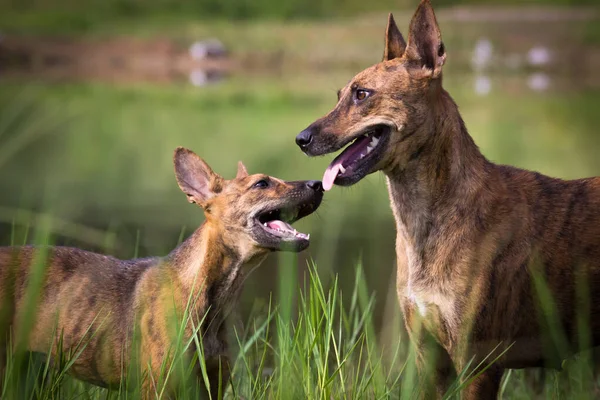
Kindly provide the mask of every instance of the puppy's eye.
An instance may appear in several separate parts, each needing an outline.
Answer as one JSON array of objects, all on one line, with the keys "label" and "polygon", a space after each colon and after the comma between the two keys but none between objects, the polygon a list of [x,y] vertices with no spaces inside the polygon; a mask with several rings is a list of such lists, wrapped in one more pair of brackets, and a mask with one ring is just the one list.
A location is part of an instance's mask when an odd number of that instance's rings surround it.
[{"label": "puppy's eye", "polygon": [[258,188],[263,189],[268,187],[269,185],[269,183],[265,180],[261,180],[257,182],[253,185],[254,188]]},{"label": "puppy's eye", "polygon": [[370,94],[370,92],[366,90],[362,89],[357,89],[355,92],[355,100],[358,101],[362,101],[366,99]]}]

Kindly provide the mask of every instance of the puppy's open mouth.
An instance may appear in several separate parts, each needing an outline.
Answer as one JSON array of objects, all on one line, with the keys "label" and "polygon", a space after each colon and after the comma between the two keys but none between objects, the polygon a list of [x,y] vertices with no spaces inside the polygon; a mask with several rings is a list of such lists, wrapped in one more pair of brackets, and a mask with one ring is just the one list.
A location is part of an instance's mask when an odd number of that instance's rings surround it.
[{"label": "puppy's open mouth", "polygon": [[260,225],[268,234],[284,240],[288,239],[295,240],[293,239],[310,240],[310,234],[306,234],[298,231],[290,225],[292,223],[299,219],[299,212],[296,210],[287,210],[283,211],[280,209],[276,209],[268,211],[259,214],[257,218]]},{"label": "puppy's open mouth", "polygon": [[390,129],[387,125],[381,124],[369,127],[364,133],[360,133],[346,149],[334,159],[325,172],[323,178],[323,188],[327,191],[331,189],[334,184],[345,186],[351,185],[357,182],[372,171],[372,168],[379,162],[383,155],[383,150],[388,140]]},{"label": "puppy's open mouth", "polygon": [[296,230],[291,224],[311,214],[318,209],[324,194],[319,181],[299,181],[287,183],[296,186],[278,201],[272,200],[252,216],[252,225],[253,237],[257,244],[264,249],[298,252],[308,248],[310,244],[310,235]]}]

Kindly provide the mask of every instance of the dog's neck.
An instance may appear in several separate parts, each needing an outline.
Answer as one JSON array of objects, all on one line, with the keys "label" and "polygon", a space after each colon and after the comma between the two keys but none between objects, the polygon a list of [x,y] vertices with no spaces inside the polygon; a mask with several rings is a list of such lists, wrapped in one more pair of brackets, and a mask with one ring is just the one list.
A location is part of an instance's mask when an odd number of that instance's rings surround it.
[{"label": "dog's neck", "polygon": [[266,256],[267,252],[256,255],[250,255],[242,254],[236,246],[225,239],[221,229],[207,221],[185,241],[167,256],[167,264],[182,293],[180,298],[186,302],[190,299],[198,315],[201,319],[208,309],[207,321],[213,321],[216,317],[218,326],[226,316],[239,294],[246,274],[255,266],[261,263]]},{"label": "dog's neck", "polygon": [[469,202],[484,183],[488,163],[468,133],[456,105],[447,92],[441,89],[430,109],[430,117],[424,125],[418,128],[427,140],[416,152],[418,155],[402,165],[392,165],[384,171],[387,177],[390,198],[398,232],[410,245],[415,256],[422,262],[431,232],[436,231],[447,221],[446,217],[459,207]]}]

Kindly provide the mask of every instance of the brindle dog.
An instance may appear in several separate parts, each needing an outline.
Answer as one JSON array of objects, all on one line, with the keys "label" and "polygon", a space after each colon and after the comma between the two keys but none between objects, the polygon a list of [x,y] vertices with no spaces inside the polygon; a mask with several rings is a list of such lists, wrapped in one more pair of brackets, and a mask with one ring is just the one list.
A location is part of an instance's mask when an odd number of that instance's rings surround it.
[{"label": "brindle dog", "polygon": [[[600,344],[600,177],[567,181],[508,166],[494,164],[483,156],[467,131],[456,104],[442,86],[442,68],[446,60],[446,51],[433,10],[428,0],[423,0],[412,18],[406,42],[390,14],[385,37],[383,60],[359,73],[338,93],[338,103],[332,111],[312,124],[297,136],[296,142],[307,155],[314,156],[335,152],[350,144],[329,166],[323,178],[324,189],[329,190],[333,185],[348,186],[379,170],[385,174],[397,230],[397,292],[409,333],[418,350],[417,365],[423,379],[437,378],[422,384],[423,396],[428,397],[427,389],[437,386],[437,395],[444,394],[455,371],[462,371],[467,365],[476,366],[493,352],[489,360],[506,351],[497,361],[474,380],[462,393],[469,399],[490,399],[497,395],[502,375],[506,368],[560,367],[560,360],[572,352]],[[436,362],[428,362],[429,354],[437,354]],[[588,325],[589,333],[577,328]],[[551,296],[552,302],[540,301]]]}]

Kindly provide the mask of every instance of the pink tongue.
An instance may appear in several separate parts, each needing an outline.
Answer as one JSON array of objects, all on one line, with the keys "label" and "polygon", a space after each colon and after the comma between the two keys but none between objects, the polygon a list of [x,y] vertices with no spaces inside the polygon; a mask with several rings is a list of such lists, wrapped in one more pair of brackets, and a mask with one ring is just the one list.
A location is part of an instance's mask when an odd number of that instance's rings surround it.
[{"label": "pink tongue", "polygon": [[293,230],[293,228],[291,228],[291,226],[282,221],[278,220],[275,220],[267,222],[267,226],[272,229],[287,230]]},{"label": "pink tongue", "polygon": [[345,150],[337,157],[333,161],[328,167],[325,172],[322,181],[323,187],[325,191],[329,191],[332,187],[337,176],[344,162],[349,160],[349,164],[356,160],[360,155],[361,151],[364,150],[371,140],[371,138],[363,136],[357,140]]},{"label": "pink tongue", "polygon": [[338,160],[333,162],[329,165],[324,174],[322,181],[323,187],[325,191],[329,191],[332,187],[337,176],[341,166],[342,166],[342,162]]}]

